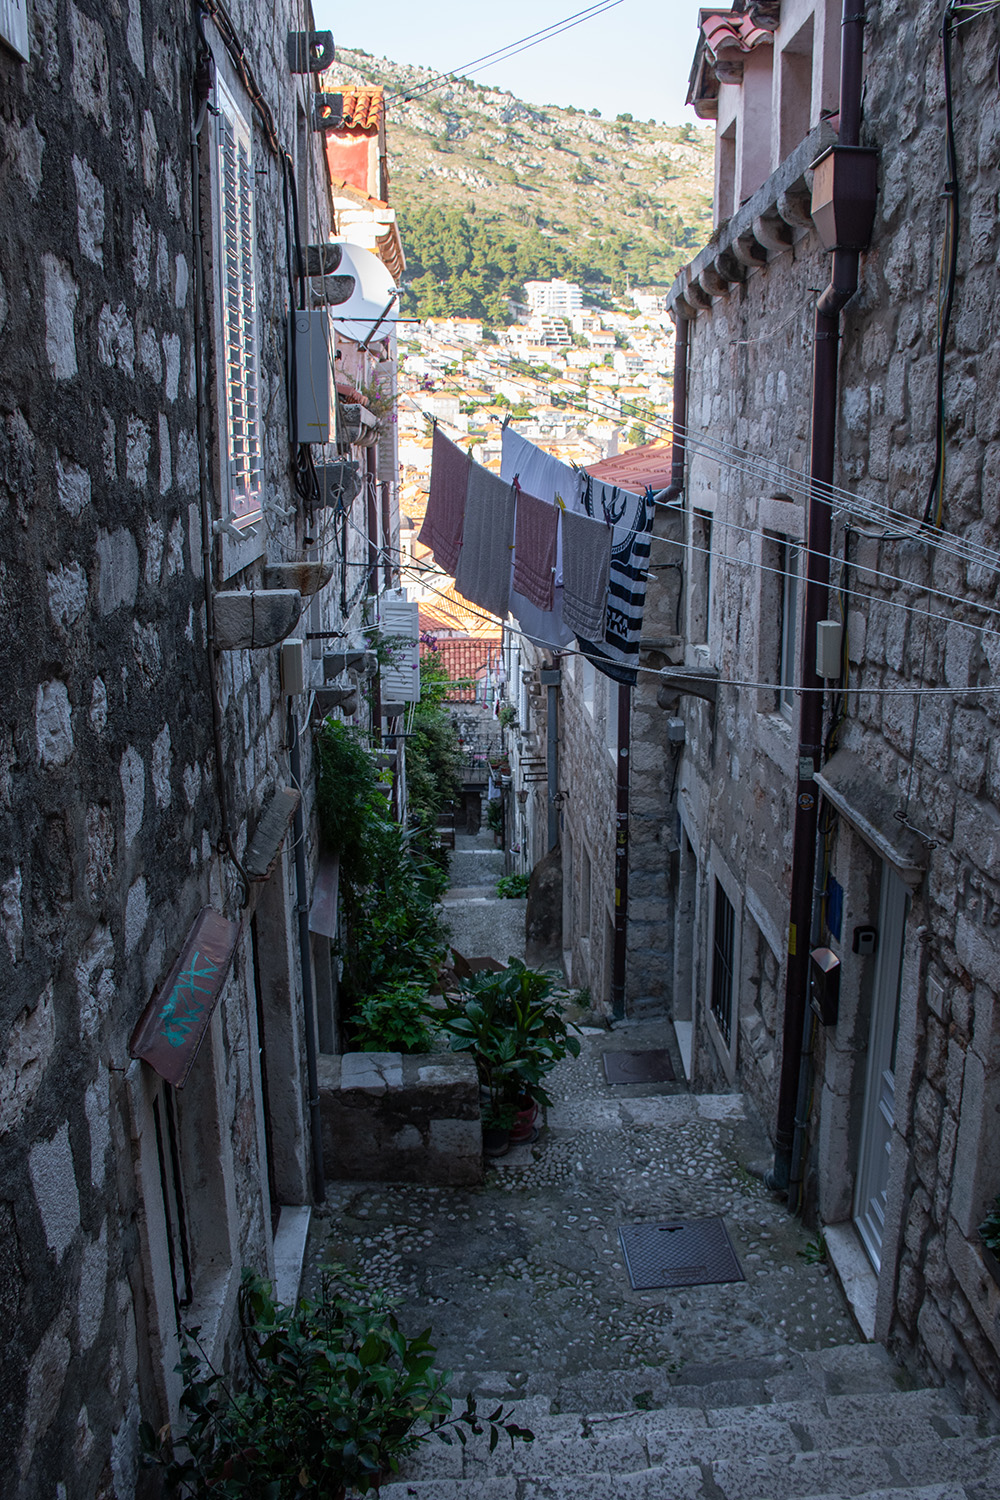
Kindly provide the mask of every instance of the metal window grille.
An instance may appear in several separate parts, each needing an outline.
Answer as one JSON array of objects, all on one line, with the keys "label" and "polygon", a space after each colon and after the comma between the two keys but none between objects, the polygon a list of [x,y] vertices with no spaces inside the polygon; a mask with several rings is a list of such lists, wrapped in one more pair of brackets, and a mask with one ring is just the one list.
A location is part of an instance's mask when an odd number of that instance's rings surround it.
[{"label": "metal window grille", "polygon": [[250,525],[261,517],[261,466],[258,371],[259,358],[254,269],[254,186],[250,128],[230,95],[220,81],[217,126],[220,223],[220,279],[226,434],[224,481],[230,519],[238,526]]},{"label": "metal window grille", "polygon": [[730,1043],[732,1031],[733,980],[735,920],[734,910],[720,883],[715,881],[715,895],[711,1009],[727,1047]]}]

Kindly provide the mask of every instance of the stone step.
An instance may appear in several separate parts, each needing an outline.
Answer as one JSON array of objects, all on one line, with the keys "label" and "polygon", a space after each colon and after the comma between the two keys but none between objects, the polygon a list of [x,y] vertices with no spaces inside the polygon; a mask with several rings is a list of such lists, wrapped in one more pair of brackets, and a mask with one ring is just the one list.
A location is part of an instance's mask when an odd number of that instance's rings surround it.
[{"label": "stone step", "polygon": [[664,1368],[646,1367],[628,1371],[597,1369],[567,1375],[541,1364],[528,1372],[468,1370],[453,1372],[449,1389],[457,1396],[473,1390],[487,1399],[551,1398],[553,1410],[567,1412],[622,1412],[667,1406],[720,1407],[754,1406],[775,1401],[815,1398],[844,1394],[893,1393],[909,1388],[909,1378],[880,1344],[857,1344],[701,1366],[686,1366],[675,1374]]},{"label": "stone step", "polygon": [[[703,1500],[710,1495],[718,1500],[724,1492],[705,1488],[705,1475],[701,1469],[691,1468],[681,1471],[658,1468],[626,1474],[523,1481],[512,1476],[479,1480],[440,1480],[390,1483],[380,1490],[380,1500]],[[819,1494],[789,1496],[786,1500],[995,1500],[995,1492],[974,1484],[949,1483],[870,1489],[861,1494],[851,1491],[829,1491]],[[772,1500],[772,1492],[768,1489],[760,1500]],[[985,1482],[992,1486],[992,1477]]]}]

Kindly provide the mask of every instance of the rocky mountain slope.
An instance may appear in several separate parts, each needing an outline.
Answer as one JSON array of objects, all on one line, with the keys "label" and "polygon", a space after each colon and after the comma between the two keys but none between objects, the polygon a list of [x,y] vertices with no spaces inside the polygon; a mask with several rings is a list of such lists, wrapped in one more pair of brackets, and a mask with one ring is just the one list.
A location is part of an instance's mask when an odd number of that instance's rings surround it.
[{"label": "rocky mountain slope", "polygon": [[457,212],[468,222],[486,223],[519,245],[535,245],[524,275],[564,275],[616,292],[631,284],[667,286],[678,266],[710,235],[713,132],[691,125],[669,127],[622,116],[613,121],[572,109],[530,104],[505,91],[459,78],[428,90],[435,73],[341,48],[327,83],[380,83],[386,88],[392,200],[405,225],[418,224],[426,211]]}]

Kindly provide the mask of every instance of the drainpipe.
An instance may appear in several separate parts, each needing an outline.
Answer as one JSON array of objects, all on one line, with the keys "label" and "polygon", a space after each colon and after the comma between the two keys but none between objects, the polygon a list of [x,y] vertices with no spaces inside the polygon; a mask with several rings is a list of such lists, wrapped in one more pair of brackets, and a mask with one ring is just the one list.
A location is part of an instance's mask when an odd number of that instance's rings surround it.
[{"label": "drainpipe", "polygon": [[673,388],[672,445],[671,481],[668,487],[656,497],[658,501],[669,503],[678,500],[683,495],[686,454],[688,356],[690,320],[678,314],[676,325]]},{"label": "drainpipe", "polygon": [[[809,998],[809,946],[816,861],[818,797],[813,776],[821,761],[825,684],[815,671],[816,624],[827,617],[832,521],[830,490],[833,481],[836,424],[840,312],[859,287],[860,249],[834,247],[830,282],[817,301],[815,314],[810,485],[807,537],[807,567],[801,652],[798,769],[795,803],[782,1056],[776,1123],[774,1165],[765,1179],[770,1187],[788,1192],[790,1203],[797,1197],[797,1184],[791,1181],[793,1154],[799,1178],[802,1172],[802,1151],[795,1144],[805,1125],[798,1106]],[[843,0],[839,146],[858,148],[860,135],[865,11],[864,0]]]},{"label": "drainpipe", "polygon": [[548,815],[547,822],[547,848],[550,852],[559,842],[558,759],[559,709],[559,685],[561,678],[561,670],[557,669],[542,672],[541,677],[547,688],[547,726],[546,730]]},{"label": "drainpipe", "polygon": [[[304,1020],[307,1078],[307,1104],[310,1122],[312,1179],[314,1201],[319,1204],[325,1200],[325,1182],[318,1083],[316,1020],[312,963],[303,807],[301,796],[293,821],[296,883],[296,899]],[[298,727],[292,699],[288,698],[287,717],[290,770],[294,786],[302,788],[301,756]]]},{"label": "drainpipe", "polygon": [[631,688],[620,683],[618,690],[616,778],[615,886],[614,941],[612,977],[612,1013],[615,1020],[624,1020],[626,1009],[625,997],[627,950],[628,906],[629,804],[629,755]]}]

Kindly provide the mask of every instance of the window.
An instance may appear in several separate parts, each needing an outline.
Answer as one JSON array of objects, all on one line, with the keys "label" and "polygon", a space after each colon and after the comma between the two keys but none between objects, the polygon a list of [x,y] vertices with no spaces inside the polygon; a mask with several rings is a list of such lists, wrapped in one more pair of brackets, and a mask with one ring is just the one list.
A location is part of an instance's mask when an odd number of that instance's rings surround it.
[{"label": "window", "polygon": [[780,53],[780,156],[783,161],[804,139],[809,131],[812,112],[813,18],[812,14]]},{"label": "window", "polygon": [[737,151],[736,122],[734,120],[719,136],[718,145],[716,199],[716,225],[723,223],[731,216],[735,208],[735,192]]},{"label": "window", "polygon": [[788,537],[778,542],[778,565],[780,589],[780,616],[778,650],[778,709],[787,718],[791,719],[795,702],[795,668],[798,621],[799,545]]},{"label": "window", "polygon": [[589,937],[591,924],[592,890],[591,860],[588,852],[584,846],[581,850],[581,879],[579,932],[582,937]]},{"label": "window", "polygon": [[152,1101],[152,1111],[166,1234],[167,1252],[171,1274],[175,1317],[179,1329],[183,1313],[190,1305],[192,1300],[192,1261],[188,1230],[188,1219],[181,1168],[179,1137],[174,1092],[168,1085],[160,1085]]},{"label": "window", "polygon": [[222,469],[223,497],[231,520],[238,528],[250,525],[261,518],[261,466],[258,381],[259,350],[254,269],[254,185],[250,128],[224,84],[219,80],[216,130],[219,197],[219,276],[225,431]]},{"label": "window", "polygon": [[735,915],[734,909],[717,877],[715,887],[711,1010],[726,1046],[731,1045],[733,1010]]}]

